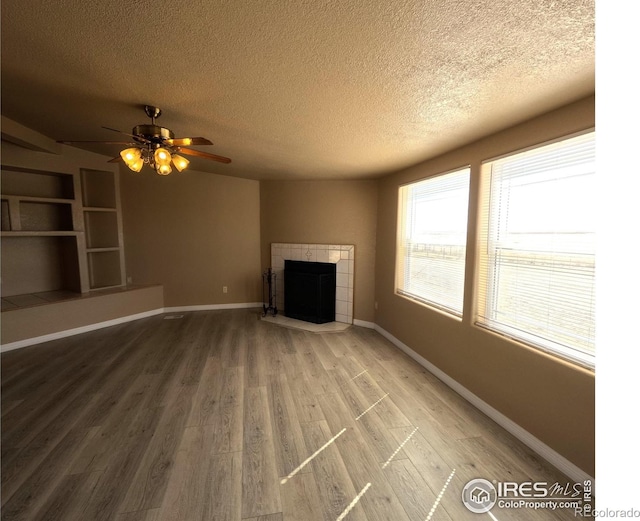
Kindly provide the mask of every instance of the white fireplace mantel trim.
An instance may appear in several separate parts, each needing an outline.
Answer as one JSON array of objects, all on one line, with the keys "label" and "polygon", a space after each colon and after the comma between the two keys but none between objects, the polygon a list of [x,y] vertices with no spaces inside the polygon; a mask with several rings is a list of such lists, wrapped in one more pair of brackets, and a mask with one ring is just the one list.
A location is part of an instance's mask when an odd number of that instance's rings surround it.
[{"label": "white fireplace mantel trim", "polygon": [[284,310],[284,260],[291,260],[311,262],[323,262],[336,264],[336,322],[353,324],[354,280],[354,257],[355,249],[354,245],[293,243],[271,243],[271,267],[276,275],[276,304],[279,310]]}]

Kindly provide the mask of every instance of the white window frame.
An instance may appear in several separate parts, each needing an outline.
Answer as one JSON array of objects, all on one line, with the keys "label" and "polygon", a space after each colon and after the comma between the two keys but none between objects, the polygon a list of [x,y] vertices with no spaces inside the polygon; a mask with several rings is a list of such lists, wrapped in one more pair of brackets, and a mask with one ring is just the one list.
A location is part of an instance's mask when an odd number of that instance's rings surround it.
[{"label": "white window frame", "polygon": [[[398,192],[398,215],[395,288],[396,294],[423,305],[430,307],[459,319],[463,313],[466,266],[468,216],[470,185],[470,166],[466,166],[414,181],[400,186]],[[459,299],[459,307],[452,303],[455,298],[455,294],[438,296],[437,284],[432,285],[433,291],[424,293],[415,286],[411,286],[409,271],[411,270],[410,264],[413,258],[407,251],[409,240],[408,236],[412,233],[409,229],[413,227],[411,220],[415,218],[415,202],[410,199],[409,191],[415,188],[420,189],[432,184],[435,191],[427,196],[435,198],[434,194],[447,193],[438,191],[446,188],[451,181],[463,184],[458,190],[462,190],[463,194],[457,198],[459,202],[464,198],[464,203],[460,205],[464,208],[464,215],[456,214],[455,219],[464,223],[464,230],[459,231],[463,237],[462,244],[450,244],[453,248],[462,246],[464,250],[461,263],[462,267],[460,272],[454,275],[453,285],[460,290]],[[424,246],[437,248],[443,245],[434,243],[424,243]],[[466,177],[466,179],[456,180],[455,176]],[[456,188],[452,187],[452,193]]]},{"label": "white window frame", "polygon": [[[537,349],[539,349],[577,364],[590,368],[595,367],[595,353],[590,353],[575,346],[565,345],[551,338],[545,338],[532,332],[514,328],[496,318],[494,301],[496,286],[493,279],[497,267],[490,263],[490,233],[489,228],[490,212],[492,207],[491,198],[498,195],[491,193],[492,178],[492,165],[498,161],[537,152],[546,147],[550,150],[554,148],[561,148],[565,143],[578,138],[584,139],[595,138],[594,128],[585,131],[502,156],[482,162],[480,201],[479,208],[477,254],[476,265],[475,312],[475,325]],[[591,254],[595,261],[595,251]],[[545,208],[541,203],[541,212]]]}]

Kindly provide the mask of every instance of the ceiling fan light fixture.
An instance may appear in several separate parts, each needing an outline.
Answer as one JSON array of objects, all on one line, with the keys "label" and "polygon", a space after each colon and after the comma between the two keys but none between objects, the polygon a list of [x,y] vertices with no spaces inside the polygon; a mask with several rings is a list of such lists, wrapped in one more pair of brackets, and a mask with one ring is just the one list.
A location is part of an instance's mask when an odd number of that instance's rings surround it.
[{"label": "ceiling fan light fixture", "polygon": [[172,171],[172,169],[170,165],[166,163],[162,164],[158,164],[156,167],[156,171],[159,175],[163,175],[164,176],[169,175]]},{"label": "ceiling fan light fixture", "polygon": [[171,157],[171,153],[166,148],[160,147],[155,150],[154,157],[155,164],[159,166],[166,165],[170,167]]},{"label": "ceiling fan light fixture", "polygon": [[141,157],[141,149],[133,147],[123,150],[120,154],[125,163],[131,168],[131,165],[137,162]]},{"label": "ceiling fan light fixture", "polygon": [[132,163],[127,165],[132,171],[136,172],[140,172],[144,164],[144,158],[140,157]]},{"label": "ceiling fan light fixture", "polygon": [[172,156],[172,160],[174,167],[179,171],[177,172],[182,172],[189,165],[189,161],[185,158],[184,157],[177,154],[173,154]]}]

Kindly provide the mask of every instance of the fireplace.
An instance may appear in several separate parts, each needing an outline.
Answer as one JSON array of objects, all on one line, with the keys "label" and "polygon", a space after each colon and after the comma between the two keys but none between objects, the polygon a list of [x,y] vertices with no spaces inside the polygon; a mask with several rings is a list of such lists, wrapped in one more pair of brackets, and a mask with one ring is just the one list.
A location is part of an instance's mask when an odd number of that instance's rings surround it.
[{"label": "fireplace", "polygon": [[292,260],[285,260],[284,277],[284,307],[286,316],[300,320],[320,324],[335,321],[336,277],[336,264],[319,262],[308,262]]},{"label": "fireplace", "polygon": [[336,244],[323,244],[271,243],[271,266],[277,277],[276,281],[277,295],[276,300],[278,309],[286,311],[284,300],[284,269],[286,260],[293,260],[305,262],[314,262],[331,263],[336,265],[335,319],[336,322],[349,324],[353,324],[354,282],[354,261],[355,249],[354,245]]}]

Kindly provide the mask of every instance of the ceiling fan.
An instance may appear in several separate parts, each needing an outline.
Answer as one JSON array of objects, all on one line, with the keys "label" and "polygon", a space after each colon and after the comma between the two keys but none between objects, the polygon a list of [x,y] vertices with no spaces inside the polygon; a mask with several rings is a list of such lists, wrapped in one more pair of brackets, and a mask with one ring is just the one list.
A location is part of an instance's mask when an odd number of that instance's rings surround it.
[{"label": "ceiling fan", "polygon": [[223,163],[231,163],[230,158],[204,152],[186,147],[196,145],[214,145],[211,141],[202,137],[189,137],[175,138],[173,133],[170,129],[156,125],[155,121],[162,113],[161,108],[145,105],[144,110],[146,114],[151,120],[151,124],[142,124],[134,127],[131,134],[107,127],[102,128],[122,134],[131,138],[131,141],[57,141],[64,144],[93,143],[127,145],[126,149],[122,150],[119,156],[108,162],[116,162],[123,161],[132,171],[139,172],[144,164],[148,165],[161,175],[169,175],[172,170],[171,164],[180,172],[188,166],[189,161],[178,153],[204,158]]}]

